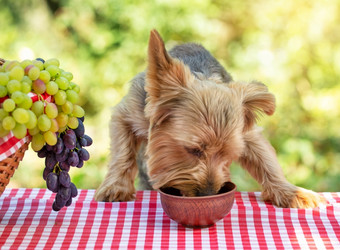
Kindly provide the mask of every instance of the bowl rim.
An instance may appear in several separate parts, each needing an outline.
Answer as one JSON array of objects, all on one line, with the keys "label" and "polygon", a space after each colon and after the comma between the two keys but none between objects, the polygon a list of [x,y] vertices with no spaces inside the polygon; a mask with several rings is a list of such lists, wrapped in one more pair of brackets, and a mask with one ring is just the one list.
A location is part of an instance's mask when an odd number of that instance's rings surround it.
[{"label": "bowl rim", "polygon": [[230,190],[230,191],[219,194],[206,196],[192,196],[194,197],[179,196],[168,194],[164,192],[160,189],[157,189],[158,192],[162,195],[170,198],[174,198],[184,200],[201,200],[214,198],[218,198],[234,192],[236,191],[237,187],[233,182],[229,181],[228,181],[224,183],[230,183],[235,186]]}]

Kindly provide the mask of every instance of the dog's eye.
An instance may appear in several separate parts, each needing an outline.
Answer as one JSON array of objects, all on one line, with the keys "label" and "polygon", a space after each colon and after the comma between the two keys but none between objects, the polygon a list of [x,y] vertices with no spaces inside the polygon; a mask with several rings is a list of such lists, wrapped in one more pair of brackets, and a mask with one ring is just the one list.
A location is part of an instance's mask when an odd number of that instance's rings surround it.
[{"label": "dog's eye", "polygon": [[202,156],[203,152],[200,148],[186,148],[187,152],[195,156],[200,158]]}]

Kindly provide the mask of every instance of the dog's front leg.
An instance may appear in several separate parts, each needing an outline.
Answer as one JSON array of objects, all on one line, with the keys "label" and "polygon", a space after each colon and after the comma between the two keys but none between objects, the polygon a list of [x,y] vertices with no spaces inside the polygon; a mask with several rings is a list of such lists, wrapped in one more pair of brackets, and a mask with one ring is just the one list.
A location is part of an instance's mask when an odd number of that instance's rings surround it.
[{"label": "dog's front leg", "polygon": [[313,208],[324,202],[324,199],[316,193],[290,184],[285,178],[281,168],[278,162],[274,148],[270,144],[262,135],[258,129],[254,129],[246,134],[244,138],[245,140],[245,149],[244,154],[240,157],[239,161],[243,168],[244,168],[261,184],[263,189],[262,194],[262,198],[266,201],[270,201],[275,205],[280,207],[303,208]]},{"label": "dog's front leg", "polygon": [[95,194],[95,200],[100,201],[128,201],[134,199],[135,192],[134,181],[138,170],[136,162],[136,154],[139,142],[131,130],[131,128],[124,119],[126,116],[126,112],[124,115],[124,110],[118,106],[112,116],[110,126],[111,151],[107,174],[104,181],[97,190]]}]

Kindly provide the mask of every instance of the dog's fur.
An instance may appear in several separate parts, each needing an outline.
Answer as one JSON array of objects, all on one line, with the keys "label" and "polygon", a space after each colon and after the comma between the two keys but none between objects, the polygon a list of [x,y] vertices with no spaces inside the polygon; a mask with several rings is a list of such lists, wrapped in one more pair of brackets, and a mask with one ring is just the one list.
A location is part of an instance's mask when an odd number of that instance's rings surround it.
[{"label": "dog's fur", "polygon": [[[268,141],[262,136],[261,131],[255,124],[260,114],[272,115],[275,110],[275,98],[263,83],[255,82],[246,83],[234,81],[232,78],[209,52],[199,45],[191,43],[177,46],[167,53],[164,43],[157,31],[153,30],[150,35],[148,51],[148,66],[146,72],[141,73],[134,78],[129,93],[114,109],[110,125],[111,147],[111,159],[106,177],[94,196],[97,201],[128,201],[134,199],[135,191],[134,183],[138,170],[136,158],[141,145],[146,147],[147,164],[140,168],[140,179],[144,188],[151,188],[172,187],[178,189],[184,196],[200,196],[216,194],[224,183],[230,180],[229,166],[234,161],[238,162],[263,186],[262,198],[280,207],[297,207],[301,208],[316,207],[323,200],[318,194],[292,185],[285,179],[274,150]],[[149,178],[149,182],[142,181]]]}]

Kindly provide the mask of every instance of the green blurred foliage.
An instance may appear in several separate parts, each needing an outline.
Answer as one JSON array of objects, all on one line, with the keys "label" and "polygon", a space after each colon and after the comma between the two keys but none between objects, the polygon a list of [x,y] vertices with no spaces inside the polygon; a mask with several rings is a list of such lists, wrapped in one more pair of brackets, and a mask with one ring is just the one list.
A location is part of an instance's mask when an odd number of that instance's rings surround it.
[{"label": "green blurred foliage", "polygon": [[[146,67],[146,51],[150,29],[156,28],[162,35],[168,48],[184,42],[198,42],[205,46],[226,68],[236,80],[259,80],[265,83],[277,98],[277,109],[274,117],[264,117],[260,123],[265,133],[277,151],[279,159],[288,180],[295,184],[318,191],[340,191],[340,139],[339,135],[340,111],[340,39],[340,1],[292,0],[269,1],[233,0],[200,1],[190,0],[127,1],[111,0],[104,1],[88,0],[30,0],[22,1],[0,0],[0,56],[7,59],[44,58],[57,57],[61,62],[61,67],[72,72],[81,88],[81,103],[87,112],[85,125],[88,133],[94,140],[94,144],[90,147],[91,159],[82,169],[73,169],[71,175],[77,186],[84,189],[96,188],[105,176],[109,148],[108,127],[111,107],[118,103],[129,88],[128,80]],[[10,184],[13,187],[46,187],[42,178],[43,161],[30,149]],[[232,165],[233,180],[240,190],[259,190],[259,186],[240,167]]]}]

